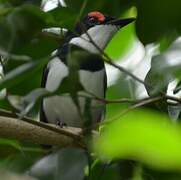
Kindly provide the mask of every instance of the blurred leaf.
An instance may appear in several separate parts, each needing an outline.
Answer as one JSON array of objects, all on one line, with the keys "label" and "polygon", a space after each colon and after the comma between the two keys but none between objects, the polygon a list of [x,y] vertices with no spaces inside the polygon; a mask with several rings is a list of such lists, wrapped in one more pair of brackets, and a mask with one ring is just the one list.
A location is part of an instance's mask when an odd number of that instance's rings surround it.
[{"label": "blurred leaf", "polygon": [[142,163],[146,164],[150,167],[162,170],[180,170],[181,162],[181,153],[180,155],[181,147],[181,129],[174,124],[169,123],[169,119],[162,114],[146,110],[141,111],[133,111],[125,115],[118,118],[114,121],[105,127],[100,135],[95,142],[94,147],[96,151],[100,157],[115,159],[115,158],[128,159],[136,160]]},{"label": "blurred leaf", "polygon": [[83,180],[85,175],[85,168],[88,164],[88,160],[85,151],[84,151],[80,149],[67,148],[59,152],[58,157],[58,166],[56,178],[58,179],[69,180],[75,179],[78,180]]},{"label": "blurred leaf", "polygon": [[58,7],[52,10],[47,12],[47,14],[52,16],[53,17],[55,22],[57,22],[57,25],[60,27],[70,29],[72,30],[74,28],[75,24],[78,14],[74,11],[72,10],[68,7]]},{"label": "blurred leaf", "polygon": [[174,33],[168,33],[160,39],[160,44],[159,48],[160,52],[162,52],[166,51],[173,42],[174,41],[175,41],[177,37],[178,39],[179,34],[176,32],[172,32]]},{"label": "blurred leaf", "polygon": [[12,37],[11,37],[12,35],[11,30],[7,23],[2,19],[0,19],[0,48],[3,48],[5,51],[5,49],[9,49]]},{"label": "blurred leaf", "polygon": [[116,180],[120,179],[120,174],[119,169],[116,164],[106,163],[104,164],[98,160],[95,160],[92,164],[91,170],[90,177],[91,180],[101,180],[99,179],[108,180]]},{"label": "blurred leaf", "polygon": [[[120,16],[120,13],[125,10],[129,8],[133,4],[132,1],[133,0],[121,0],[103,1],[94,1],[94,3],[92,3],[92,0],[87,0],[87,3],[84,9],[83,15],[87,14],[88,12],[95,11],[100,11],[108,15],[117,16],[117,17]],[[80,13],[80,10],[84,2],[84,0],[75,0],[77,1],[71,0],[65,0],[67,6],[76,11]]]},{"label": "blurred leaf", "polygon": [[33,4],[39,6],[40,6],[41,2],[41,0],[1,0],[0,3],[5,3],[6,2],[12,5],[13,6],[19,6],[25,4]]},{"label": "blurred leaf", "polygon": [[13,9],[8,7],[6,7],[8,8],[2,7],[0,4],[0,16],[3,16],[9,14],[7,13],[11,13],[9,12]]},{"label": "blurred leaf", "polygon": [[[32,37],[38,32],[40,32],[43,27],[45,27],[47,19],[46,13],[45,13],[35,6],[29,5],[25,5],[13,9],[11,13],[10,13],[5,17],[0,19],[1,28],[0,29],[1,34],[0,39],[0,43],[1,48],[2,48],[10,52],[14,52],[20,47],[29,42]],[[6,41],[9,40],[8,42]]]},{"label": "blurred leaf", "polygon": [[6,180],[37,180],[27,175],[19,175],[15,173],[6,171],[4,170],[0,170],[0,175],[1,179]]},{"label": "blurred leaf", "polygon": [[172,32],[180,28],[181,18],[181,13],[180,9],[181,5],[181,1],[179,0],[172,0],[174,1],[166,0],[159,0],[161,1],[155,0],[149,0],[145,1],[135,0],[137,9],[138,9],[138,17],[136,25],[137,29],[137,33],[141,41],[145,44],[151,43],[152,42],[157,41],[164,35],[170,32]]},{"label": "blurred leaf", "polygon": [[27,80],[32,76],[34,76],[37,71],[43,66],[47,63],[48,60],[47,59],[43,59],[35,62],[31,62],[24,64],[13,70],[7,74],[6,74],[4,78],[1,82],[0,85],[0,89],[7,88],[7,89],[14,86],[19,83],[25,80]]},{"label": "blurred leaf", "polygon": [[130,49],[133,45],[134,40],[135,40],[134,30],[134,26],[135,25],[131,24],[122,29],[116,34],[108,45],[105,51],[112,59],[117,60],[124,56]]},{"label": "blurred leaf", "polygon": [[30,175],[34,177],[36,177],[41,180],[48,180],[52,179],[59,180],[59,179],[66,180],[70,180],[74,179],[79,180],[83,180],[85,176],[85,168],[87,165],[87,159],[86,154],[83,150],[79,149],[71,148],[68,148],[60,150],[59,151],[53,154],[51,154],[39,160],[30,170]]},{"label": "blurred leaf", "polygon": [[21,146],[18,141],[14,140],[0,138],[0,146],[11,146],[16,149],[19,150],[21,150]]},{"label": "blurred leaf", "polygon": [[[33,64],[32,67],[28,68],[27,72],[26,73],[26,69],[21,76],[16,77],[19,80],[13,80],[15,77],[12,77],[12,80],[11,79],[9,83],[10,87],[8,89],[8,93],[11,95],[19,95],[23,96],[27,94],[31,91],[36,88],[39,88],[41,84],[42,75],[43,69],[46,63],[48,62],[49,58],[48,56],[47,58],[43,60],[41,59],[36,61],[35,64],[33,63],[35,62],[29,62]],[[9,60],[12,62],[8,62],[8,63],[5,68],[6,72],[5,74],[8,76],[13,72],[26,66],[27,63],[25,63],[21,61]],[[5,80],[6,82],[6,77]],[[1,87],[1,82],[0,85]],[[5,84],[4,86],[6,86]]]},{"label": "blurred leaf", "polygon": [[146,168],[144,168],[143,171],[142,176],[143,180],[147,179],[150,180],[150,178],[156,180],[180,180],[181,178],[181,173],[179,172],[162,172],[157,170],[157,171]]},{"label": "blurred leaf", "polygon": [[[135,27],[135,23],[131,23],[133,24],[130,24],[125,27],[120,29],[109,43],[105,50],[106,53],[114,60],[118,60],[122,57],[132,49],[135,41],[136,40]],[[122,14],[121,18],[135,17],[136,19],[137,13],[134,11],[136,11],[135,7],[132,7],[127,10],[126,11],[126,12]]]},{"label": "blurred leaf", "polygon": [[21,76],[22,74],[27,72],[29,69],[29,71],[33,69],[35,67],[36,63],[34,62],[29,62],[31,63],[22,64],[24,65],[20,66],[17,68],[13,70],[7,74],[5,76],[2,80],[0,84],[0,89],[7,88],[11,87],[12,86],[16,83],[17,83],[16,78],[18,81],[18,79],[20,80],[24,78],[24,76]]},{"label": "blurred leaf", "polygon": [[160,54],[153,57],[151,61],[151,68],[146,76],[145,81],[147,85],[146,89],[147,89],[148,94],[151,96],[156,95],[161,93],[159,92],[166,92],[167,87],[168,83],[172,81],[175,77],[176,78],[180,79],[181,77],[180,71],[181,67],[181,40],[179,37],[177,40],[173,42],[170,46],[165,52]]},{"label": "blurred leaf", "polygon": [[[108,87],[106,94],[106,99],[112,100],[119,99],[125,99],[125,98],[129,99],[133,99],[130,90],[129,85],[129,81],[122,73],[119,78],[113,86]],[[108,103],[106,106],[106,119],[109,119],[107,120],[114,118],[114,117],[119,115],[123,110],[127,109],[130,105],[130,103]]]},{"label": "blurred leaf", "polygon": [[26,96],[22,97],[19,103],[20,117],[22,117],[28,114],[37,102],[41,100],[42,98],[43,97],[50,94],[46,89],[42,88],[37,88],[39,89],[36,89],[32,91],[28,94]]},{"label": "blurred leaf", "polygon": [[18,140],[4,138],[0,138],[0,169],[7,166],[6,165],[8,162],[9,164],[9,157],[11,157],[17,154],[18,153],[22,152],[22,144],[19,143],[21,142],[16,141]]},{"label": "blurred leaf", "polygon": [[37,162],[33,164],[31,168],[29,169],[29,173],[28,173],[30,176],[38,178],[40,180],[46,180],[55,179],[55,174],[57,173],[55,173],[57,168],[58,158],[58,154],[56,153],[52,153],[54,154],[50,154],[44,157],[43,157],[37,161]]},{"label": "blurred leaf", "polygon": [[29,152],[25,152],[17,153],[15,155],[11,156],[10,155],[8,161],[4,164],[3,168],[5,168],[11,171],[21,173],[27,173],[31,166],[38,160],[42,157],[42,152],[36,152],[38,151],[34,152],[33,151]]}]

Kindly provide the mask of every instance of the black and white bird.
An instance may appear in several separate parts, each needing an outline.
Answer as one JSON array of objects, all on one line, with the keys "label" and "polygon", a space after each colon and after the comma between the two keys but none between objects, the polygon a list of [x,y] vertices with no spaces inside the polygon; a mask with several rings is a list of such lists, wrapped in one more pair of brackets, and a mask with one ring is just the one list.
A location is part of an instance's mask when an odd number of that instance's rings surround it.
[{"label": "black and white bird", "polygon": [[[119,29],[134,21],[134,18],[121,19],[117,20],[116,18],[104,15],[98,11],[90,12],[82,21],[77,24],[74,32],[67,32],[65,42],[62,47],[58,49],[57,57],[53,58],[48,64],[45,69],[43,75],[42,83],[42,87],[46,88],[48,91],[52,92],[61,87],[61,83],[64,78],[68,76],[69,72],[69,69],[67,65],[67,56],[69,52],[69,48],[71,45],[75,45],[91,53],[100,54],[100,49],[104,50],[107,45]],[[63,96],[53,95],[55,96],[45,97],[42,101],[40,115],[40,120],[48,123],[61,124],[65,124],[69,126],[76,127],[82,127],[83,125],[82,119],[79,112],[77,107],[70,96]],[[100,98],[104,98],[106,89],[106,74],[104,64],[104,62],[96,59],[92,59],[92,60],[80,65],[78,73],[80,82],[84,88],[86,90]],[[91,105],[91,114],[93,123],[99,122],[104,113],[105,109],[105,105],[100,105],[100,101],[92,100]],[[79,97],[79,103],[81,112],[83,112],[85,107],[85,97]],[[90,37],[94,42],[93,44],[90,40]],[[99,48],[94,45],[96,44]]]}]

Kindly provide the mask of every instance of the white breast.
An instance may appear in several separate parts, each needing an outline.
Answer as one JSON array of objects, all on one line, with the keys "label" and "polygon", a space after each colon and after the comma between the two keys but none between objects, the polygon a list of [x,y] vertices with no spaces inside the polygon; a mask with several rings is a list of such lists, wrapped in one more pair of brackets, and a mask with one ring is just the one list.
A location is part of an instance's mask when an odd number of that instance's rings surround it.
[{"label": "white breast", "polygon": [[[77,108],[68,94],[61,96],[56,96],[45,98],[43,102],[43,106],[47,120],[51,123],[56,123],[57,121],[61,121],[65,123],[70,126],[78,127],[82,127],[83,123],[83,122],[78,113]],[[104,69],[99,71],[93,72],[82,70],[79,71],[79,75],[80,81],[84,88],[88,91],[94,94],[99,97],[103,98],[104,96],[104,81],[105,71]],[[68,76],[68,68],[60,59],[56,58],[49,63],[49,73],[47,78],[46,89],[50,91],[52,91],[56,90],[59,86],[64,77]],[[91,108],[92,119],[95,123],[95,121],[99,121],[103,112],[105,108],[104,105],[97,101],[93,100],[92,99]],[[79,102],[81,109],[82,114],[84,111],[85,102],[85,98],[81,97],[79,98]]]}]

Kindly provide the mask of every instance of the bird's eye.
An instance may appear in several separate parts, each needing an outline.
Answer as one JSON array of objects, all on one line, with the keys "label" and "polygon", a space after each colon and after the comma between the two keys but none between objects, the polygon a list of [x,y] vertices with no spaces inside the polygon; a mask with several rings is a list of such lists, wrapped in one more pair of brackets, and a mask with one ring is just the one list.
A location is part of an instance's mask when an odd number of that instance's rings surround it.
[{"label": "bird's eye", "polygon": [[91,24],[96,24],[100,22],[96,19],[97,18],[92,17],[91,18],[90,16],[89,21]]}]

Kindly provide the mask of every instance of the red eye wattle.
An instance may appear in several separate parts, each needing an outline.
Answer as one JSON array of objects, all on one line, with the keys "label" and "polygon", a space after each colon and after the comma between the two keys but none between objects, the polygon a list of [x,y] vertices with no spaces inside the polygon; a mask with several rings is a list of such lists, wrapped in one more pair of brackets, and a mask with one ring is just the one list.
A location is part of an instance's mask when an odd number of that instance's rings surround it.
[{"label": "red eye wattle", "polygon": [[91,12],[87,15],[91,18],[94,18],[98,20],[100,22],[104,22],[105,20],[105,16],[101,13],[97,11],[93,11],[95,12]]}]

